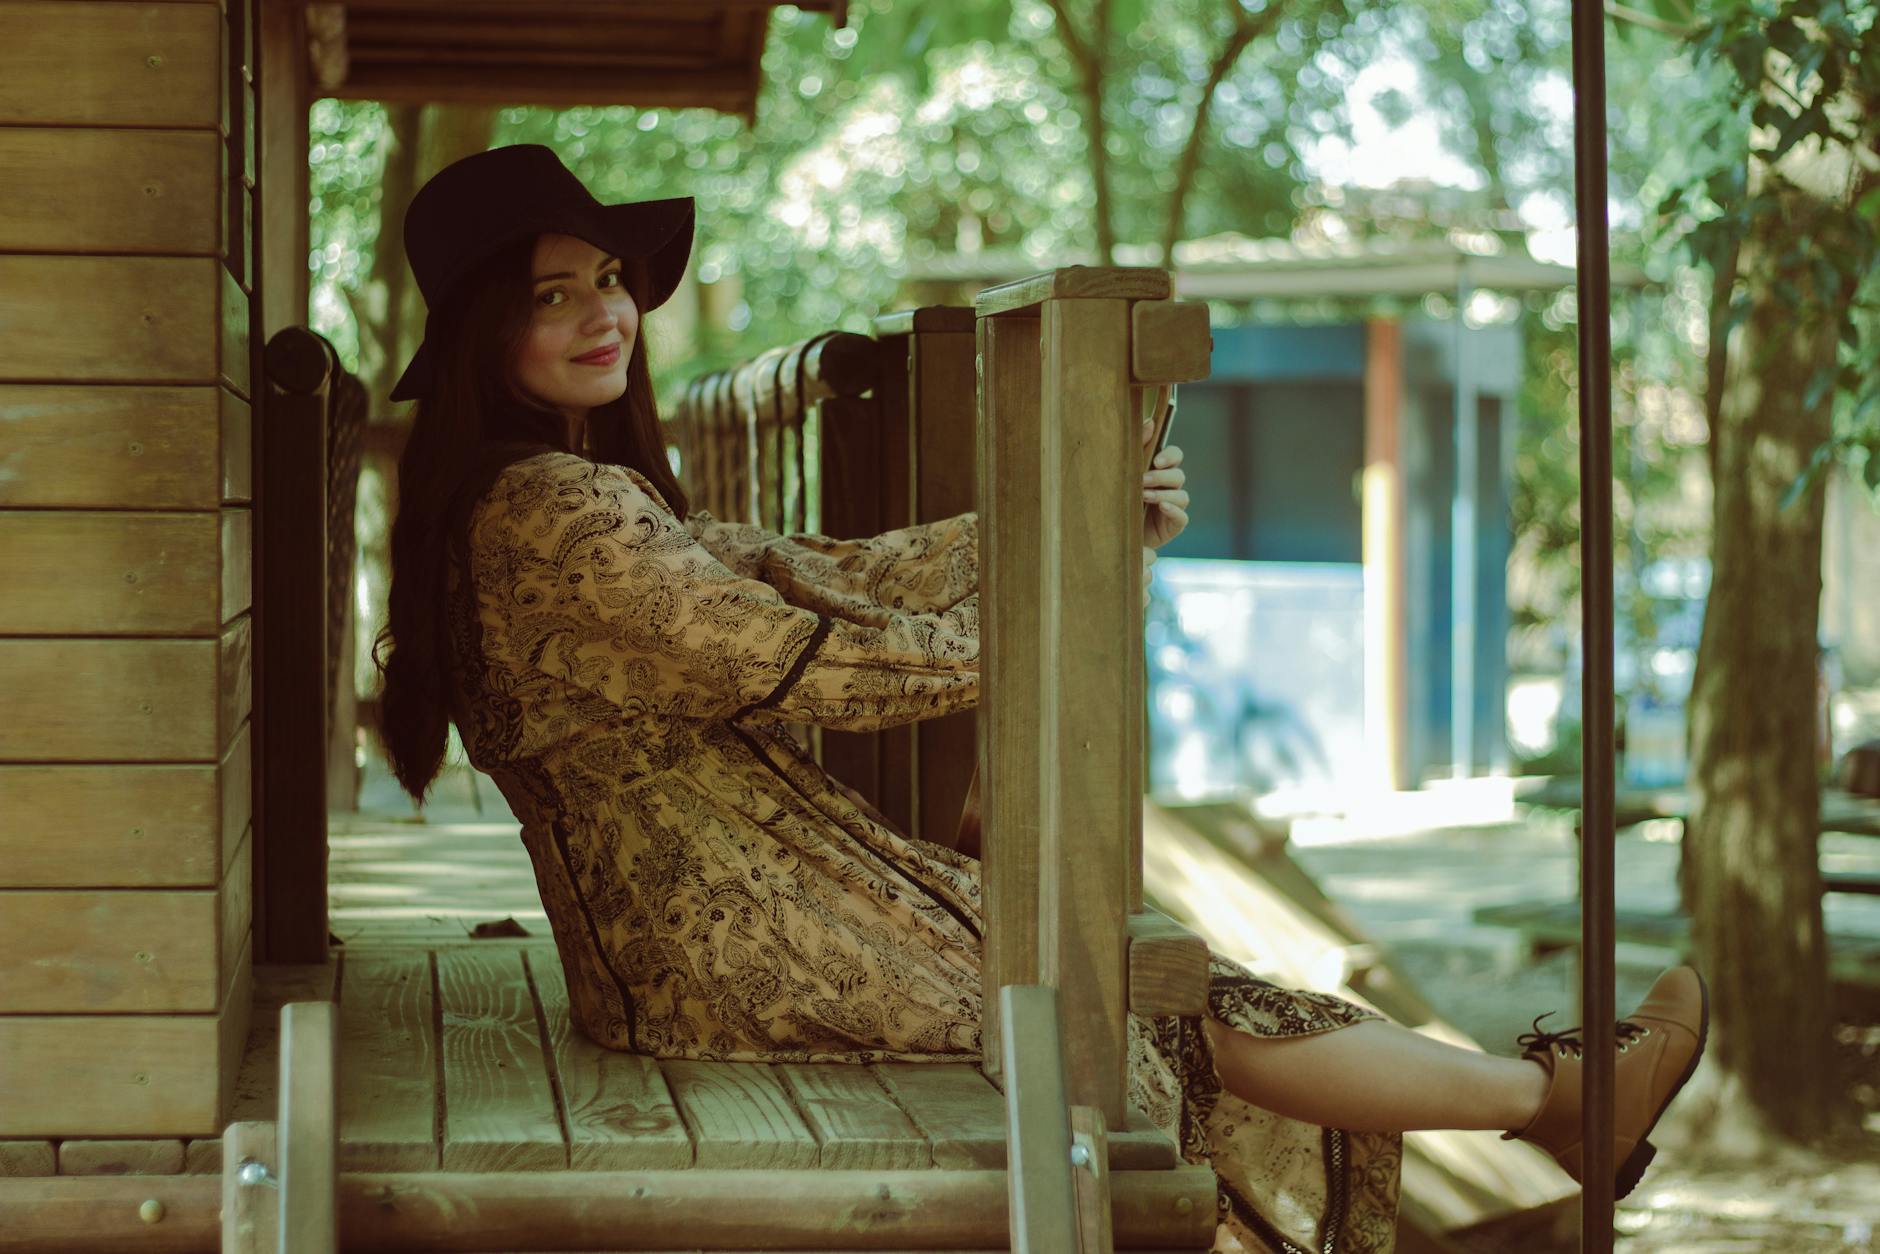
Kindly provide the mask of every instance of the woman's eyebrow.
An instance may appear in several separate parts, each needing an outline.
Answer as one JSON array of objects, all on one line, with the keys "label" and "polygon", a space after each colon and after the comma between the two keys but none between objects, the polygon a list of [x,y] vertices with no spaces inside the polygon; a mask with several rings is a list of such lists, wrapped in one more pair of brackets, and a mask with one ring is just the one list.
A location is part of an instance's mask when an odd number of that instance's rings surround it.
[{"label": "woman's eyebrow", "polygon": [[[558,272],[550,275],[537,276],[533,281],[537,283],[558,279],[570,279],[577,277],[571,272]],[[621,260],[616,256],[610,255],[603,258],[595,267],[597,271],[614,261]]]}]

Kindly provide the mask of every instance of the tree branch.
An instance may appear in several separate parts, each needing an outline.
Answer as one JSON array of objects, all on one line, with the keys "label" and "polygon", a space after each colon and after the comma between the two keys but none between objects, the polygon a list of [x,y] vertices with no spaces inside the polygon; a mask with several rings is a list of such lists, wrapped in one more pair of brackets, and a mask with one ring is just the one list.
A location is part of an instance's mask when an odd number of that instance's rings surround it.
[{"label": "tree branch", "polygon": [[1094,195],[1094,224],[1096,240],[1096,265],[1111,266],[1114,243],[1110,204],[1105,122],[1103,115],[1104,58],[1108,51],[1109,37],[1110,0],[1096,0],[1096,28],[1092,43],[1085,43],[1071,23],[1065,0],[1046,0],[1054,14],[1060,35],[1081,71],[1082,87],[1088,113],[1088,132]]},{"label": "tree branch", "polygon": [[1162,266],[1173,270],[1173,249],[1181,234],[1186,196],[1197,173],[1211,108],[1219,84],[1234,68],[1245,48],[1268,29],[1278,17],[1278,7],[1275,3],[1251,20],[1242,9],[1236,16],[1235,27],[1212,64],[1197,107],[1195,119],[1178,165],[1177,182],[1172,194],[1161,243]]},{"label": "tree branch", "polygon": [[1696,25],[1680,25],[1628,7],[1613,0],[1606,0],[1604,10],[1607,16],[1617,21],[1623,21],[1680,38],[1688,38],[1696,33]]}]

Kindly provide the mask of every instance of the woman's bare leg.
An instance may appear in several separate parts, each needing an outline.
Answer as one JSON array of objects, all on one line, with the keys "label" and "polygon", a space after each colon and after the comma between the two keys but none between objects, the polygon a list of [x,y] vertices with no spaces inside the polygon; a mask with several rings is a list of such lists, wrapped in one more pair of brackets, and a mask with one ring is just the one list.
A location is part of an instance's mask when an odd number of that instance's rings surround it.
[{"label": "woman's bare leg", "polygon": [[1355,1131],[1398,1132],[1419,1129],[1514,1129],[1525,1128],[1543,1103],[1550,1081],[1543,1067],[1531,1060],[1490,1055],[1446,1044],[1386,1021],[1369,1020],[1315,1035],[1262,1039],[1232,1028],[1210,1015],[1202,1019],[1214,1048],[1216,1067],[1226,1088],[1246,1101],[1288,1118]]}]

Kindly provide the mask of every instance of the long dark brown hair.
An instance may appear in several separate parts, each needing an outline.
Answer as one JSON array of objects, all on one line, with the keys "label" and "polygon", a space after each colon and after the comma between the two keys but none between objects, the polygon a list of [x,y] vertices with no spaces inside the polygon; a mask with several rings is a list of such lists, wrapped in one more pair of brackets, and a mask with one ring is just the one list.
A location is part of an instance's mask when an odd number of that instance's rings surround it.
[{"label": "long dark brown hair", "polygon": [[[400,786],[419,803],[443,764],[450,714],[451,639],[447,621],[447,560],[453,553],[467,578],[467,530],[470,512],[507,465],[547,451],[571,452],[564,415],[522,391],[512,366],[531,318],[533,239],[521,239],[495,253],[461,284],[430,347],[438,355],[432,390],[414,403],[412,425],[398,465],[396,514],[390,532],[391,572],[387,623],[377,635],[371,655],[382,677],[378,735]],[[591,460],[630,467],[648,478],[682,520],[690,508],[669,465],[646,358],[644,319],[628,356],[626,391],[618,400],[592,408],[587,421]],[[639,310],[646,309],[647,281],[643,263],[626,260],[622,278]]]}]

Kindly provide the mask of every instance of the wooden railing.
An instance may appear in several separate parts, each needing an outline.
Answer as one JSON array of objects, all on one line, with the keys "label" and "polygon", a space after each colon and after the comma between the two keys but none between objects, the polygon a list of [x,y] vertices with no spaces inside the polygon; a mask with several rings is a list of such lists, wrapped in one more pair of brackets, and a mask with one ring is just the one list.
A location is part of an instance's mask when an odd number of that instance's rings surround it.
[{"label": "wooden railing", "polygon": [[324,962],[327,956],[326,853],[330,727],[352,725],[350,658],[343,634],[350,631],[354,533],[351,523],[365,409],[364,389],[341,366],[329,341],[305,327],[288,327],[271,338],[264,354],[267,382],[255,429],[258,527],[255,685],[256,961],[275,963]]},{"label": "wooden railing", "polygon": [[[962,307],[929,307],[880,316],[869,335],[830,331],[692,381],[672,419],[681,453],[681,477],[693,501],[723,521],[755,522],[772,530],[856,538],[955,515],[974,509],[975,454],[973,313]],[[961,835],[961,818],[976,759],[974,716],[969,712],[868,734],[798,727],[798,736],[832,775],[861,794],[905,834],[977,852],[976,827]]]}]

